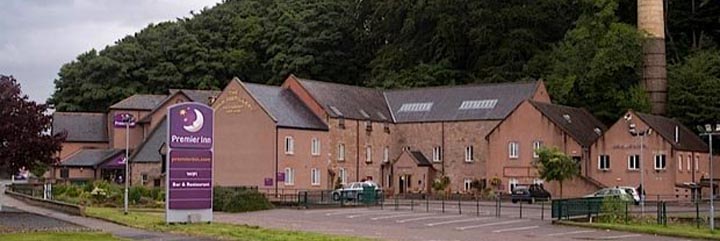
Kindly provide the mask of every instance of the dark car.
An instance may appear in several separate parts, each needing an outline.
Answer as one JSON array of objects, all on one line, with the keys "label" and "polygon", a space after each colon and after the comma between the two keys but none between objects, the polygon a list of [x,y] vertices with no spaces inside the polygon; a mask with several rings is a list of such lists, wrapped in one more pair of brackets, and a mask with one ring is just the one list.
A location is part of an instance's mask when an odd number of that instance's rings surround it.
[{"label": "dark car", "polygon": [[538,184],[533,184],[528,187],[523,186],[519,186],[512,190],[511,199],[512,203],[523,202],[533,203],[537,201],[549,201],[551,198],[551,194],[545,190],[543,186]]}]

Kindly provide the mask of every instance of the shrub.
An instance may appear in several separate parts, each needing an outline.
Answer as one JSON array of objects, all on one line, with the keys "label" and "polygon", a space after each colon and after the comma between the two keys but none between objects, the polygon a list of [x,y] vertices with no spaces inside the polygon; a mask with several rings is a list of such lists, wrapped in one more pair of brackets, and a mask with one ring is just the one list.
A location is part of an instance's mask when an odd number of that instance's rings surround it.
[{"label": "shrub", "polygon": [[620,223],[624,222],[626,213],[625,211],[626,205],[629,205],[629,203],[619,198],[611,197],[605,197],[602,201],[601,211],[600,222],[609,223]]},{"label": "shrub", "polygon": [[213,209],[216,211],[235,212],[243,212],[265,210],[272,208],[270,202],[266,199],[264,195],[256,190],[248,189],[240,189],[240,190],[227,187],[214,187]]}]

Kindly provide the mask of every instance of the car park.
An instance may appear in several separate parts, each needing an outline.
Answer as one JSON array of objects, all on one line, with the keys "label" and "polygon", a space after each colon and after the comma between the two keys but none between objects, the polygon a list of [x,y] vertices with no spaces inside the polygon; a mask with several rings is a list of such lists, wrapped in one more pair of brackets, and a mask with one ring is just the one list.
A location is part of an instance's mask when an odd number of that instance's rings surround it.
[{"label": "car park", "polygon": [[341,199],[350,200],[361,200],[364,193],[365,188],[373,187],[374,192],[380,190],[377,184],[369,181],[363,182],[354,182],[343,185],[343,187],[339,189],[334,190],[332,193],[332,199],[335,201],[340,201]]},{"label": "car park", "polygon": [[539,184],[533,184],[528,187],[522,186],[518,186],[514,188],[511,194],[511,199],[512,203],[523,202],[533,203],[537,201],[549,201],[551,198],[551,194],[545,190],[543,186]]}]

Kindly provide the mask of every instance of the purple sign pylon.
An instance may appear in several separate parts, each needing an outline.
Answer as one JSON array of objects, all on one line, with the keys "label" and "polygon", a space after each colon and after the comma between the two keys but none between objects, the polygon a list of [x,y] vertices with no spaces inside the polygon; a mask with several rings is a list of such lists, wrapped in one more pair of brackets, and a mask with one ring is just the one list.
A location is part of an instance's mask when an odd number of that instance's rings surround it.
[{"label": "purple sign pylon", "polygon": [[195,215],[200,217],[199,221],[208,222],[212,221],[213,181],[213,158],[214,110],[206,105],[192,102],[185,102],[168,107],[168,132],[167,136],[168,152],[166,163],[167,168],[166,185],[166,222],[189,222],[188,217]]}]

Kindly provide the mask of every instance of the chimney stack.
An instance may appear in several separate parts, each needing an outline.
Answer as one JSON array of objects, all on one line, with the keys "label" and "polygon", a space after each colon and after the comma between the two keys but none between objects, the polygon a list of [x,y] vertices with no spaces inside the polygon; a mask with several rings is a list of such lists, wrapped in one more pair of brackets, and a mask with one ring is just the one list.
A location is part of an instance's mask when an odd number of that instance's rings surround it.
[{"label": "chimney stack", "polygon": [[652,107],[651,113],[661,115],[666,114],[667,92],[666,54],[665,43],[664,0],[637,0],[638,8],[638,29],[647,34],[643,44],[643,65],[641,85],[648,94]]}]

